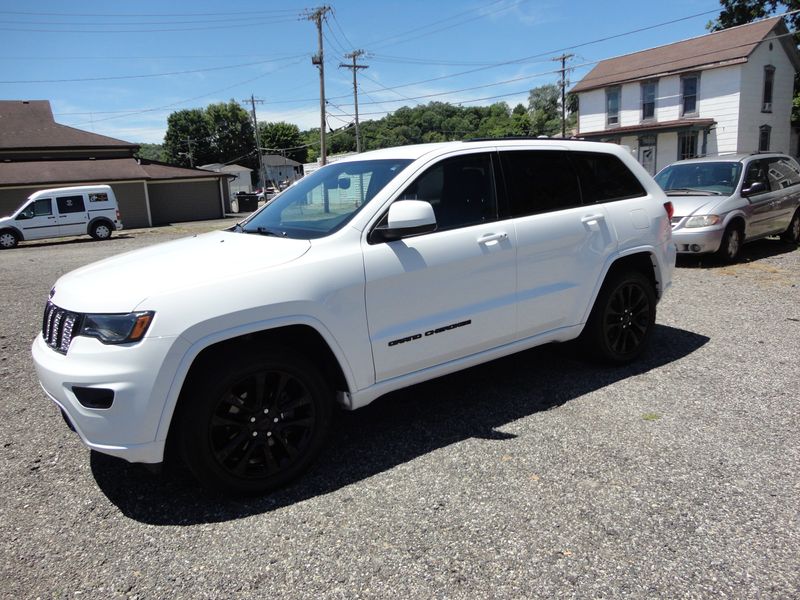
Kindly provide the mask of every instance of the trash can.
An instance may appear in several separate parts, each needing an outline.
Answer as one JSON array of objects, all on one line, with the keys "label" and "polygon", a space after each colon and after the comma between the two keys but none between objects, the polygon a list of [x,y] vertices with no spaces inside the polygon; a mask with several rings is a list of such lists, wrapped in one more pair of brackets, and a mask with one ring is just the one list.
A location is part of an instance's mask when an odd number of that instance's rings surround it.
[{"label": "trash can", "polygon": [[238,212],[243,212],[250,213],[254,211],[258,208],[258,198],[256,194],[237,194],[236,199],[238,203]]}]

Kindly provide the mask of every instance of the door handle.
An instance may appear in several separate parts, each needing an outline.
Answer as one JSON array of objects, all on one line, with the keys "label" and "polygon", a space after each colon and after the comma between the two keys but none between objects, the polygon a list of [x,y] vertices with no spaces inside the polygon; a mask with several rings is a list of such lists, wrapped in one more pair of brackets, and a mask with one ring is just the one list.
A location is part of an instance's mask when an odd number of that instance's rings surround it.
[{"label": "door handle", "polygon": [[600,231],[600,222],[604,220],[604,215],[599,214],[597,215],[592,215],[586,216],[581,219],[581,223],[585,225],[590,231]]},{"label": "door handle", "polygon": [[489,244],[493,242],[498,242],[504,240],[508,238],[508,234],[504,232],[499,233],[492,233],[486,234],[477,239],[478,243],[483,244]]},{"label": "door handle", "polygon": [[60,215],[59,218],[67,218],[67,215]]}]

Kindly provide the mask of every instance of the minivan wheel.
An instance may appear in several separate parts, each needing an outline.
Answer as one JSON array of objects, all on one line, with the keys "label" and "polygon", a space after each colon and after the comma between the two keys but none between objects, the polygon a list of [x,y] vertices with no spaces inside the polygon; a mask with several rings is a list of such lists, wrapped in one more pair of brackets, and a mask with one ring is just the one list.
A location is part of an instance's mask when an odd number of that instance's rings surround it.
[{"label": "minivan wheel", "polygon": [[800,244],[800,208],[794,214],[790,223],[786,231],[781,234],[780,237],[782,241],[789,243]]},{"label": "minivan wheel", "polygon": [[17,246],[19,241],[18,237],[15,232],[8,230],[0,232],[0,248],[4,249],[8,249],[13,248]]},{"label": "minivan wheel", "polygon": [[731,223],[726,229],[723,235],[720,247],[716,255],[720,260],[728,264],[736,262],[739,257],[743,241],[743,233],[741,228]]},{"label": "minivan wheel", "polygon": [[222,361],[216,369],[206,369],[190,382],[182,395],[178,426],[178,444],[185,463],[198,480],[208,488],[235,493],[262,493],[284,485],[307,469],[320,452],[329,431],[332,415],[332,396],[324,379],[315,366],[301,357],[286,353],[263,353],[239,356],[237,360]]},{"label": "minivan wheel", "polygon": [[90,235],[96,240],[108,240],[111,236],[112,230],[111,226],[104,222],[100,222],[95,224],[92,228]]},{"label": "minivan wheel", "polygon": [[580,339],[584,348],[591,356],[604,362],[615,364],[625,364],[639,357],[646,347],[655,324],[656,312],[656,297],[652,282],[639,271],[619,271],[608,276],[599,293]]}]

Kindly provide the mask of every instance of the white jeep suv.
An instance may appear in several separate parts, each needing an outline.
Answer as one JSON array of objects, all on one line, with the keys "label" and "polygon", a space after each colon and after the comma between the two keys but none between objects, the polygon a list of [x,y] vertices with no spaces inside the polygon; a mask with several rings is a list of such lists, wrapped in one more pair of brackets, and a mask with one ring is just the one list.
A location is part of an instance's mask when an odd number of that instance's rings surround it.
[{"label": "white jeep suv", "polygon": [[329,165],[304,178],[231,229],[157,245],[92,264],[61,277],[54,286],[32,351],[41,385],[88,447],[135,462],[161,463],[169,442],[204,485],[240,492],[258,492],[280,486],[306,469],[323,446],[335,403],[356,410],[387,392],[546,343],[580,339],[593,354],[610,363],[629,362],[642,352],[654,326],[657,302],[670,285],[676,254],[670,231],[671,204],[650,176],[625,150],[610,144],[557,140],[479,140],[392,148],[364,153]]}]

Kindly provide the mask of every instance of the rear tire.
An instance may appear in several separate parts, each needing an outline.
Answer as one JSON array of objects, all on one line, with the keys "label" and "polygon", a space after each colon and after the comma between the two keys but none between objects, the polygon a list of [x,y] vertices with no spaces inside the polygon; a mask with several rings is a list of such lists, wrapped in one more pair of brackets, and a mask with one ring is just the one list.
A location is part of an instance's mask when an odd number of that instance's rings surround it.
[{"label": "rear tire", "polygon": [[283,486],[306,470],[321,451],[330,428],[333,403],[329,387],[315,366],[301,357],[284,351],[236,356],[226,361],[223,357],[214,368],[205,368],[188,383],[181,396],[181,407],[177,422],[178,446],[187,467],[205,487],[230,493],[246,494],[261,493]]},{"label": "rear tire", "polygon": [[786,231],[780,234],[781,240],[788,243],[800,244],[800,208],[794,214],[790,223]]},{"label": "rear tire", "polygon": [[739,257],[744,239],[744,235],[741,227],[731,222],[726,229],[723,235],[720,247],[716,254],[717,258],[724,263],[729,264],[735,263]]},{"label": "rear tire", "polygon": [[5,230],[0,233],[0,249],[9,249],[13,248],[17,246],[19,241],[18,235],[12,230]]},{"label": "rear tire", "polygon": [[585,351],[593,358],[602,362],[619,365],[628,363],[639,357],[645,349],[650,338],[655,323],[656,313],[656,294],[651,280],[639,271],[618,271],[608,275],[599,293],[584,329],[579,339]]},{"label": "rear tire", "polygon": [[106,222],[102,221],[93,225],[90,232],[91,237],[97,240],[106,240],[110,238],[113,230],[113,227]]}]

